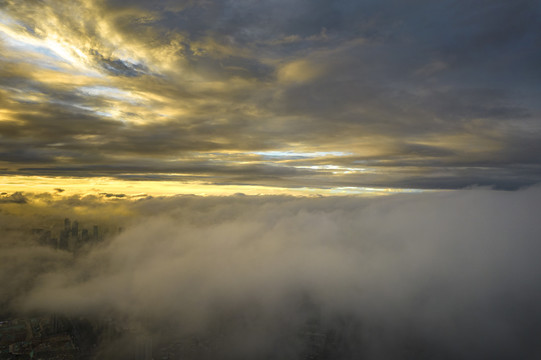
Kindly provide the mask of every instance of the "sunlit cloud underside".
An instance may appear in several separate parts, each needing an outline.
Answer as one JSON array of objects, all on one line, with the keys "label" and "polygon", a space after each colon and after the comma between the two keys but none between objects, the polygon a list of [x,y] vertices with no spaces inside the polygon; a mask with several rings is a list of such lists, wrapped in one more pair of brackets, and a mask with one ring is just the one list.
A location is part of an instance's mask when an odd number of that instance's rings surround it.
[{"label": "sunlit cloud underside", "polygon": [[423,191],[418,189],[379,188],[359,187],[310,188],[306,187],[298,187],[292,188],[255,185],[215,185],[198,182],[148,181],[117,180],[109,178],[67,178],[11,176],[7,177],[0,177],[0,188],[7,193],[22,191],[30,193],[37,193],[48,192],[63,196],[78,195],[98,195],[109,194],[118,197],[134,198],[148,196],[167,196],[181,194],[192,194],[202,196],[225,196],[242,194],[247,195],[279,195],[306,196],[378,196],[402,193],[417,193]]},{"label": "sunlit cloud underside", "polygon": [[501,189],[515,189],[541,182],[540,85],[538,71],[541,9],[530,1],[505,2],[495,6],[441,3],[410,6],[391,0],[376,3],[345,0],[330,2],[281,1],[274,3],[224,1],[206,2],[120,2],[116,0],[27,2],[5,0],[0,7],[0,172],[6,188],[63,187],[89,191],[95,186],[159,193],[281,193],[324,194],[377,193],[486,186]]}]

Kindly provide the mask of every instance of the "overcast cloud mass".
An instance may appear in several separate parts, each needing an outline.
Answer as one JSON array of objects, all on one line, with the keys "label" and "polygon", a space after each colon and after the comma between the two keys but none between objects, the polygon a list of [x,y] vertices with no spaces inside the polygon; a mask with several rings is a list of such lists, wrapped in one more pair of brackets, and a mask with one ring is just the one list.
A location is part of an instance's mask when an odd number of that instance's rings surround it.
[{"label": "overcast cloud mass", "polygon": [[540,182],[541,127],[540,122],[541,4],[535,0],[428,1],[280,0],[262,1],[240,0],[193,1],[41,0],[24,1],[2,0],[0,6],[0,148],[1,174],[26,180],[30,176],[82,178],[95,177],[122,180],[193,183],[198,184],[328,189],[337,187],[432,188],[452,189],[476,185],[513,189]]},{"label": "overcast cloud mass", "polygon": [[[307,359],[307,336],[312,332],[327,334],[329,359],[480,359],[537,359],[541,354],[538,338],[541,328],[541,264],[538,260],[541,193],[539,187],[515,192],[498,192],[484,189],[432,194],[413,194],[371,199],[345,197],[309,198],[279,197],[199,197],[189,196],[108,201],[91,198],[70,198],[57,203],[50,212],[48,196],[28,197],[26,202],[6,202],[1,205],[0,221],[17,226],[12,216],[33,227],[41,220],[33,214],[39,211],[42,220],[48,222],[66,208],[81,211],[69,214],[84,224],[100,221],[99,214],[112,214],[106,220],[125,226],[125,232],[77,256],[5,233],[1,241],[1,308],[26,313],[37,311],[98,319],[111,318],[150,334],[156,342],[196,335],[207,340],[212,352],[199,354],[201,359]],[[107,344],[103,344],[103,358],[119,359],[128,346],[115,345],[113,355],[107,355]],[[18,211],[30,213],[26,219]]]}]

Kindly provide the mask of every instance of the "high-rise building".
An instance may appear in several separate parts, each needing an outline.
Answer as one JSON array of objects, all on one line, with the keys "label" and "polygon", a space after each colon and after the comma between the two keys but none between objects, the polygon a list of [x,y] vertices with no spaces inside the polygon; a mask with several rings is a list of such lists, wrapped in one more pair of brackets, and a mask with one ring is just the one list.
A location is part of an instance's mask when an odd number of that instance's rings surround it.
[{"label": "high-rise building", "polygon": [[68,250],[69,246],[69,232],[65,230],[62,230],[60,234],[58,246],[59,249]]},{"label": "high-rise building", "polygon": [[73,221],[71,229],[71,236],[77,238],[78,236],[78,221]]},{"label": "high-rise building", "polygon": [[69,218],[65,218],[64,223],[64,229],[67,233],[68,232],[71,230],[71,222]]},{"label": "high-rise building", "polygon": [[100,240],[99,239],[99,230],[97,225],[94,225],[93,228],[93,236],[92,236],[94,241]]},{"label": "high-rise building", "polygon": [[81,241],[84,243],[88,242],[90,240],[89,235],[89,233],[87,229],[82,229],[81,237]]}]

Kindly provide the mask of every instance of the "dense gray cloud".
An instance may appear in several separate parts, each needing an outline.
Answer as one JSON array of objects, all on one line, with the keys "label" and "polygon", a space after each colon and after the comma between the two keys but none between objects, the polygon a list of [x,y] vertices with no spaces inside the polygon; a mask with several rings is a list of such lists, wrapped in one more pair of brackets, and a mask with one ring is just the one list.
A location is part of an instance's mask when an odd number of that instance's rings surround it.
[{"label": "dense gray cloud", "polygon": [[[24,237],[3,236],[1,276],[7,285],[1,297],[6,309],[21,311],[43,311],[99,319],[110,316],[130,327],[144,329],[157,343],[190,335],[206,340],[215,353],[201,354],[202,358],[250,358],[294,359],[306,355],[310,332],[325,335],[329,359],[427,358],[460,359],[496,358],[536,358],[540,355],[536,335],[540,330],[541,271],[538,259],[540,226],[538,218],[541,195],[539,187],[513,192],[501,192],[483,189],[375,198],[313,198],[232,196],[207,198],[191,196],[106,201],[95,198],[74,197],[54,200],[51,195],[29,196],[26,204],[3,204],[0,220],[7,223],[15,212],[37,213],[62,220],[61,210],[85,223],[111,213],[126,231],[74,258],[65,252],[38,246]],[[30,215],[16,217],[25,225],[40,219]],[[122,345],[115,345],[118,359]],[[70,209],[79,209],[80,213],[69,213]]]},{"label": "dense gray cloud", "polygon": [[[114,167],[120,161],[139,168],[140,176],[167,179],[157,172],[175,158],[181,168],[214,165],[206,180],[221,183],[251,184],[256,181],[270,185],[326,187],[331,186],[398,186],[406,182],[415,187],[446,188],[480,185],[514,188],[539,182],[539,121],[541,13],[538,1],[409,1],[279,1],[168,1],[160,3],[80,0],[71,2],[2,2],[0,24],[0,104],[2,108],[0,158],[9,175],[50,175],[52,167],[58,176],[70,176],[73,169],[84,169],[74,175],[101,176],[103,167]],[[352,153],[352,157],[306,159],[302,164],[254,157],[255,151],[315,151]],[[263,171],[243,179],[225,175],[224,168],[238,166],[228,158],[233,153],[249,153],[239,161],[265,170],[271,165],[292,169],[279,180]],[[374,172],[365,177],[353,178],[314,167],[323,164],[356,167],[351,158],[373,164]],[[299,181],[297,173],[311,165],[313,174]],[[119,178],[132,176],[119,167]],[[394,168],[403,167],[399,177]]]}]

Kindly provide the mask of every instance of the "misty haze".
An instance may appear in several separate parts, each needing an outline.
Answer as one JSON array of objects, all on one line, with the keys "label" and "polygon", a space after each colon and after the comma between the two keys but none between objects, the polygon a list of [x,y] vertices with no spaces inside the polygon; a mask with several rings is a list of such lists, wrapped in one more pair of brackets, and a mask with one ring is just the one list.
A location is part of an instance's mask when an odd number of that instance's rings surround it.
[{"label": "misty haze", "polygon": [[[81,358],[114,359],[453,359],[506,358],[535,359],[541,355],[538,336],[541,331],[539,305],[541,292],[540,231],[541,190],[533,188],[514,192],[475,189],[443,193],[403,195],[381,198],[298,198],[282,196],[178,197],[110,201],[94,197],[77,197],[53,201],[50,196],[4,197],[0,219],[6,230],[2,237],[0,279],[3,285],[0,299],[4,317],[35,318],[54,316],[68,331],[86,331],[88,344],[73,343]],[[104,239],[89,242],[72,251],[41,243],[30,229],[45,224],[59,224],[51,231],[61,231],[65,217],[77,220],[80,225],[99,223]]]}]

